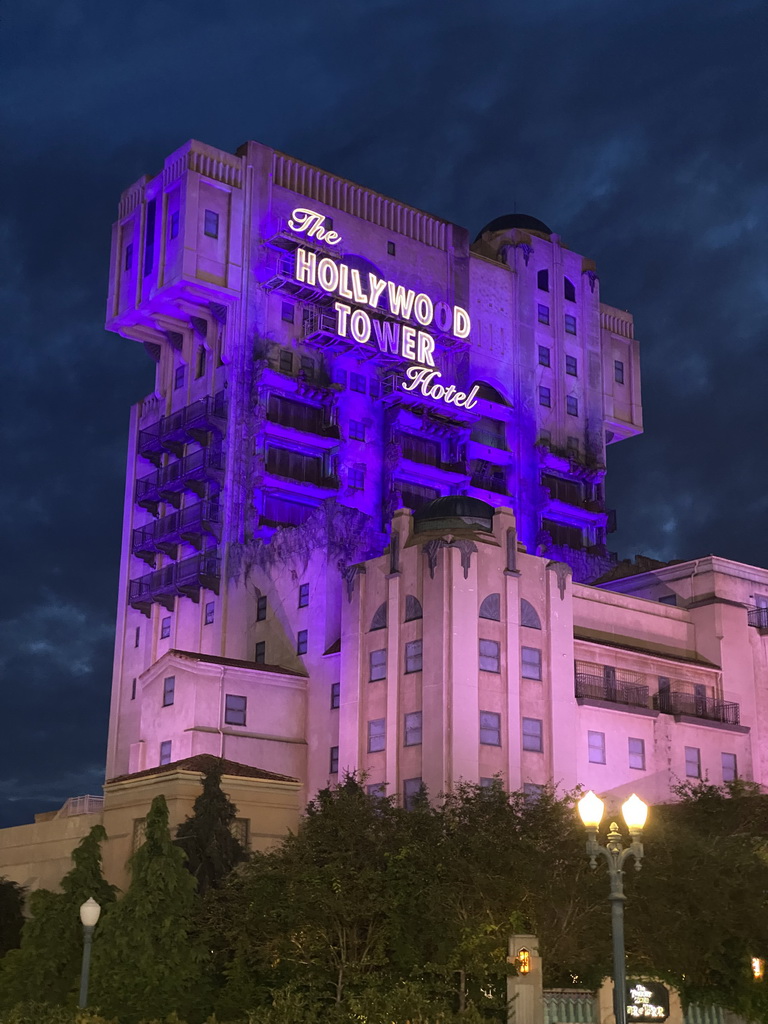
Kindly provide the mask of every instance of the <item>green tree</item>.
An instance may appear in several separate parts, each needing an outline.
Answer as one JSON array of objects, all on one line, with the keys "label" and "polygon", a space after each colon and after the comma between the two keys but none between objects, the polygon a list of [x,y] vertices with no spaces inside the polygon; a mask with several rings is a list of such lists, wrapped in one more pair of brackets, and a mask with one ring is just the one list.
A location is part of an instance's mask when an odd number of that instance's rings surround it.
[{"label": "green tree", "polygon": [[25,895],[24,888],[6,877],[0,877],[0,957],[4,956],[9,950],[19,948],[24,919],[23,911]]},{"label": "green tree", "polygon": [[101,844],[107,837],[101,824],[93,827],[72,853],[73,868],[62,879],[60,893],[44,890],[33,891],[29,896],[30,918],[23,927],[20,949],[9,951],[0,963],[0,1005],[7,1006],[33,999],[53,1004],[73,1002],[76,996],[83,946],[83,932],[78,909],[90,896],[106,909],[115,901],[115,887],[107,883],[102,876]]},{"label": "green tree", "polygon": [[142,1019],[163,1018],[174,1012],[191,1019],[204,1018],[205,986],[205,959],[201,943],[195,931],[196,883],[184,866],[184,854],[171,840],[168,823],[168,809],[164,796],[158,796],[153,801],[147,816],[145,841],[130,859],[131,883],[125,895],[109,909],[95,936],[91,981],[91,1002],[102,1009],[106,1016],[118,1015],[122,1024],[134,1024]]},{"label": "green tree", "polygon": [[192,814],[178,828],[175,842],[186,853],[186,867],[197,880],[198,891],[202,896],[211,889],[218,888],[231,871],[247,857],[246,852],[231,830],[237,814],[237,808],[221,788],[222,766],[218,759],[204,774],[202,782],[202,792],[195,801]]}]

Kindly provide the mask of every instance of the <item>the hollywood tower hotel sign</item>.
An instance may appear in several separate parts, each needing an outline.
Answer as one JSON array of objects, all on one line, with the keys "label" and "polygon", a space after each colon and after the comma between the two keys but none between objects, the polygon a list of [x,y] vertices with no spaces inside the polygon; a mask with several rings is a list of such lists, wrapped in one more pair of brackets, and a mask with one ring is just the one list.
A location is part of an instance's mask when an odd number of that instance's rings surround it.
[{"label": "the hollywood tower hotel sign", "polygon": [[[398,357],[411,364],[401,385],[405,391],[418,391],[426,397],[470,410],[476,403],[479,388],[476,384],[468,393],[458,390],[456,385],[441,382],[442,373],[435,365],[434,356],[436,339],[432,331],[459,339],[468,338],[471,324],[468,312],[460,306],[434,300],[426,294],[385,279],[370,271],[365,273],[329,256],[320,255],[312,250],[298,247],[295,252],[294,278],[298,283],[317,288],[335,298],[338,337],[349,338],[361,345],[377,345],[380,351]],[[292,231],[330,247],[339,245],[343,239],[338,233],[325,227],[326,219],[323,214],[306,208],[293,209],[288,225]],[[383,306],[385,296],[388,309]]]}]

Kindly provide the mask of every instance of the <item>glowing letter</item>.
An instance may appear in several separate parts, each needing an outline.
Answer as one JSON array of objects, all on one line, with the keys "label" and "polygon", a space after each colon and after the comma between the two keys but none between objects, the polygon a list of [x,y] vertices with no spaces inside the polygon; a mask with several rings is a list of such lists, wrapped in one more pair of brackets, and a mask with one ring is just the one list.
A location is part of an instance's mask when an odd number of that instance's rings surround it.
[{"label": "glowing letter", "polygon": [[339,277],[338,292],[341,297],[352,300],[353,298],[353,294],[349,287],[348,281],[349,279],[349,268],[344,264],[339,265]]},{"label": "glowing letter", "polygon": [[415,328],[408,326],[402,326],[402,357],[409,360],[415,360],[415,337],[416,333]]},{"label": "glowing letter", "polygon": [[320,287],[325,291],[331,293],[337,290],[339,283],[339,267],[330,258],[326,257],[319,261],[317,268],[317,277]]},{"label": "glowing letter", "polygon": [[410,384],[402,383],[402,388],[407,391],[412,391],[421,386],[422,393],[426,395],[426,388],[432,378],[440,375],[439,371],[421,367],[411,366],[406,371],[406,376],[410,379]]},{"label": "glowing letter", "polygon": [[452,322],[452,314],[450,306],[442,301],[438,301],[434,307],[434,324],[438,331],[445,334],[451,330]]},{"label": "glowing letter", "polygon": [[419,331],[417,335],[417,362],[432,366],[436,365],[432,356],[435,346],[435,341],[427,332]]},{"label": "glowing letter", "polygon": [[388,282],[387,287],[390,309],[393,314],[406,320],[410,318],[415,297],[415,293],[411,290],[407,290],[401,285],[395,286],[392,282]]},{"label": "glowing letter", "polygon": [[352,335],[357,342],[361,343],[365,343],[369,340],[371,332],[371,323],[370,318],[366,312],[362,310],[357,309],[352,312],[350,323],[350,328]]},{"label": "glowing letter", "polygon": [[331,245],[341,242],[341,236],[336,232],[324,227],[326,217],[318,212],[305,208],[295,208],[288,222],[289,228],[298,233],[305,233],[310,238],[314,237]]},{"label": "glowing letter", "polygon": [[368,295],[363,291],[361,282],[360,273],[358,270],[353,268],[351,271],[351,276],[353,296],[353,300],[359,304],[368,304]]},{"label": "glowing letter", "polygon": [[334,308],[337,312],[337,330],[340,337],[347,337],[347,319],[350,312],[350,307],[344,304],[339,303],[335,303]]},{"label": "glowing letter", "polygon": [[383,352],[389,351],[394,355],[398,355],[400,347],[400,324],[385,321],[373,320],[373,328],[379,348]]},{"label": "glowing letter", "polygon": [[427,326],[432,322],[434,311],[433,303],[429,297],[423,293],[420,293],[415,296],[413,310],[415,318],[420,325]]},{"label": "glowing letter", "polygon": [[460,306],[454,306],[453,331],[454,336],[458,338],[467,338],[470,332],[471,326],[469,314]]},{"label": "glowing letter", "polygon": [[316,282],[316,254],[305,250],[301,248],[297,248],[296,253],[294,277],[297,281],[314,286]]},{"label": "glowing letter", "polygon": [[386,281],[383,279],[378,279],[375,274],[369,273],[369,286],[370,294],[369,305],[375,310],[378,306],[379,299],[386,286]]}]

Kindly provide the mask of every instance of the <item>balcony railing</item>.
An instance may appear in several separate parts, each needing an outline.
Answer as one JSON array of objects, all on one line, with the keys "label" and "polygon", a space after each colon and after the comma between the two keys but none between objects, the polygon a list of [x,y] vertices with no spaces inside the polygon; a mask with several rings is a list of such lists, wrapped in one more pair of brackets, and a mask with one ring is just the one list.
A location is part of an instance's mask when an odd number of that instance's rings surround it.
[{"label": "balcony railing", "polygon": [[661,690],[653,696],[653,707],[660,712],[675,715],[682,715],[734,725],[740,725],[740,707],[738,703],[724,701],[714,697],[693,694],[686,692],[666,690]]},{"label": "balcony railing", "polygon": [[506,479],[506,474],[503,470],[495,473],[475,472],[471,478],[471,486],[504,495],[508,494]]},{"label": "balcony railing", "polygon": [[506,450],[507,447],[504,435],[498,432],[489,430],[481,427],[473,427],[470,434],[470,440],[483,444],[487,446],[503,450]]},{"label": "balcony railing", "polygon": [[193,441],[203,444],[208,440],[208,434],[212,431],[221,432],[226,414],[225,393],[222,391],[213,396],[208,396],[160,419],[150,426],[139,431],[138,442],[138,451],[140,455],[159,466],[164,452],[170,452],[180,456],[186,443]]},{"label": "balcony railing", "polygon": [[152,603],[159,603],[171,611],[176,596],[188,596],[198,601],[200,588],[205,588],[218,593],[220,574],[220,561],[216,553],[201,553],[168,565],[129,582],[129,601],[132,607],[149,614]]},{"label": "balcony railing", "polygon": [[316,407],[307,405],[303,406],[297,402],[284,401],[279,403],[271,402],[268,408],[267,420],[280,426],[326,437],[339,438],[339,426],[324,423],[322,410]]},{"label": "balcony railing", "polygon": [[188,490],[202,496],[207,481],[218,479],[224,464],[223,452],[219,449],[202,449],[157,470],[151,474],[136,481],[135,495],[136,503],[155,512],[159,501],[167,501],[179,507],[181,491]]},{"label": "balcony railing", "polygon": [[201,501],[133,530],[132,541],[132,552],[154,566],[155,555],[159,550],[175,558],[178,544],[183,541],[200,548],[204,534],[218,537],[221,512],[220,506],[208,501]]},{"label": "balcony railing", "polygon": [[768,630],[768,607],[754,607],[748,610],[748,624],[756,628]]},{"label": "balcony railing", "polygon": [[576,671],[575,676],[575,697],[580,698],[585,698],[605,701],[610,703],[648,708],[649,704],[650,691],[647,685],[608,680],[603,675],[591,674]]}]

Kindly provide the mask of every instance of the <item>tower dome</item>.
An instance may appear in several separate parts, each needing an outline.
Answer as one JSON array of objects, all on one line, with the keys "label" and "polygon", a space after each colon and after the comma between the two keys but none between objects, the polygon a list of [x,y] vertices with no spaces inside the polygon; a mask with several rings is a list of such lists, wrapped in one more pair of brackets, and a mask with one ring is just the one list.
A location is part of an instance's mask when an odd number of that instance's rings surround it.
[{"label": "tower dome", "polygon": [[494,510],[491,505],[477,498],[465,495],[452,495],[438,498],[426,504],[414,513],[414,532],[441,531],[450,532],[456,530],[468,529],[492,532]]},{"label": "tower dome", "polygon": [[501,232],[517,228],[548,236],[552,235],[552,230],[542,221],[530,215],[513,213],[500,216],[488,223],[478,234],[475,239],[476,243],[484,233]]}]

